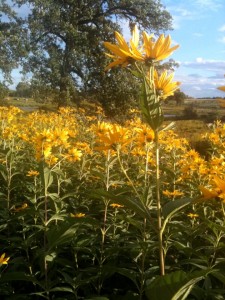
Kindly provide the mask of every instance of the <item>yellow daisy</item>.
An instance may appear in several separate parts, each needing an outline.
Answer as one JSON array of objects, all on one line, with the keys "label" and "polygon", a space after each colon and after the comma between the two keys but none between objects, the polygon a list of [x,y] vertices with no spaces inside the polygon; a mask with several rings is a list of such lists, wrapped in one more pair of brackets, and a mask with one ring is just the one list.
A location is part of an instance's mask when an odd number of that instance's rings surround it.
[{"label": "yellow daisy", "polygon": [[174,74],[172,73],[168,75],[166,70],[159,76],[156,70],[154,73],[154,80],[156,92],[159,96],[160,98],[164,99],[171,95],[173,95],[175,91],[179,88],[180,82],[172,81],[174,76]]},{"label": "yellow daisy", "polygon": [[171,38],[169,34],[166,38],[162,33],[156,41],[155,43],[153,36],[154,35],[149,35],[145,32],[143,32],[144,49],[145,55],[145,60],[148,61],[153,61],[151,60],[159,61],[165,59],[172,54],[174,50],[175,50],[180,46],[178,45],[171,47]]},{"label": "yellow daisy", "polygon": [[8,259],[9,261],[10,257],[5,257],[5,253],[3,253],[0,257],[0,265],[4,264],[8,264]]}]

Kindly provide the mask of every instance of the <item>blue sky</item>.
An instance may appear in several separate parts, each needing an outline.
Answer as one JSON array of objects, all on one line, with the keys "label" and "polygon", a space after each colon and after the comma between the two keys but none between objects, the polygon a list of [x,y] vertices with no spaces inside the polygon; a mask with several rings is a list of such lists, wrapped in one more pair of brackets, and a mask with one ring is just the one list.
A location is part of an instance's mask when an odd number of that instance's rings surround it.
[{"label": "blue sky", "polygon": [[191,97],[207,97],[220,96],[225,97],[224,93],[216,89],[216,86],[225,85],[225,2],[224,0],[190,0],[186,1],[178,0],[162,0],[161,2],[171,14],[173,18],[173,31],[169,32],[175,44],[179,44],[180,48],[173,53],[172,58],[179,62],[180,66],[175,73],[175,79],[181,82],[181,90]]},{"label": "blue sky", "polygon": [[[174,44],[179,44],[180,48],[173,53],[172,58],[180,64],[179,68],[175,72],[175,80],[181,81],[181,90],[186,94],[192,97],[211,97],[218,96],[224,97],[225,94],[217,89],[218,86],[225,85],[225,3],[225,0],[161,0],[161,2],[171,14],[173,18],[173,26],[174,30],[166,33],[171,35]],[[18,70],[14,70],[12,74],[14,83],[13,88],[15,88],[16,84],[21,80],[21,76]],[[19,10],[20,15],[27,10],[24,7]],[[125,24],[124,33],[129,32]]]}]

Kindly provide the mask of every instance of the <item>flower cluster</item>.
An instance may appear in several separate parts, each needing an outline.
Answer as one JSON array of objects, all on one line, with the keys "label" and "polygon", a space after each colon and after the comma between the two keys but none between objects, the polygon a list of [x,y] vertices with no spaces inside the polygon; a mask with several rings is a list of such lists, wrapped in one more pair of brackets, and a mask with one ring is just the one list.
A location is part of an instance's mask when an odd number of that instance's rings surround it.
[{"label": "flower cluster", "polygon": [[153,34],[149,35],[144,30],[143,35],[143,45],[139,47],[139,34],[136,24],[132,33],[132,37],[130,41],[130,45],[128,45],[123,36],[119,33],[115,31],[115,37],[117,41],[118,45],[113,44],[109,42],[104,42],[104,46],[112,52],[112,54],[105,54],[114,60],[108,65],[106,69],[107,70],[115,66],[120,65],[124,67],[135,61],[148,62],[156,61],[160,61],[165,59],[170,56],[173,52],[175,50],[180,46],[178,45],[171,47],[171,38],[169,34],[166,38],[162,33],[156,41]]},{"label": "flower cluster", "polygon": [[139,33],[136,24],[132,33],[129,45],[128,44],[123,36],[119,33],[115,31],[115,37],[118,44],[113,44],[109,42],[104,42],[104,46],[111,52],[111,54],[107,53],[105,54],[113,60],[106,68],[106,71],[116,66],[120,66],[125,67],[134,65],[136,63],[140,63],[150,67],[150,72],[143,74],[143,69],[135,65],[140,73],[145,77],[151,89],[155,92],[157,97],[161,99],[165,99],[169,96],[174,94],[175,90],[179,89],[180,82],[172,81],[174,76],[173,73],[169,74],[166,70],[160,74],[158,72],[154,67],[155,67],[156,62],[161,61],[169,57],[180,45],[171,46],[172,41],[169,34],[166,38],[163,33],[156,40],[153,34],[149,35],[147,32],[143,31],[143,42],[140,46]]}]

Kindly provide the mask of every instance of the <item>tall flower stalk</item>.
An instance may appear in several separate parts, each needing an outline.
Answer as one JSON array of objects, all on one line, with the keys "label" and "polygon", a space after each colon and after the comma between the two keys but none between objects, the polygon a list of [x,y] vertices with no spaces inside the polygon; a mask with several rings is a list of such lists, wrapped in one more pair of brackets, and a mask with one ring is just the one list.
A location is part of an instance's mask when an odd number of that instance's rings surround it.
[{"label": "tall flower stalk", "polygon": [[137,27],[135,25],[129,45],[122,35],[117,32],[115,34],[117,45],[105,41],[104,45],[111,53],[106,53],[113,61],[105,68],[108,70],[116,66],[127,67],[135,76],[141,80],[141,89],[140,108],[145,120],[154,132],[155,140],[155,163],[156,167],[155,174],[155,183],[156,189],[155,193],[157,212],[158,240],[159,250],[160,274],[165,275],[165,264],[163,244],[163,231],[160,192],[160,155],[159,134],[162,129],[163,119],[163,113],[161,105],[162,101],[174,93],[174,91],[178,88],[180,83],[173,81],[173,73],[169,74],[167,70],[165,70],[159,74],[155,64],[169,57],[179,46],[178,45],[171,47],[171,38],[168,34],[167,38],[162,34],[155,40],[154,36],[144,32],[143,33],[142,45],[139,41],[139,33]]}]

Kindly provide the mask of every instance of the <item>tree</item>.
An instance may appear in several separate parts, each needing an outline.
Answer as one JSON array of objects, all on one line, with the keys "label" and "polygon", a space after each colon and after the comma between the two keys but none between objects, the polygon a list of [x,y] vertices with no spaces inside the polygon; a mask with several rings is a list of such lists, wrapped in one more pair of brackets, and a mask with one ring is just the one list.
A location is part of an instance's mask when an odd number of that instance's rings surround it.
[{"label": "tree", "polygon": [[[131,28],[135,22],[143,29],[157,33],[163,30],[169,29],[171,25],[171,17],[158,0],[81,0],[47,0],[43,1],[37,0],[12,0],[19,5],[26,4],[30,4],[30,11],[27,20],[25,18],[26,25],[29,29],[29,39],[31,52],[24,65],[24,72],[33,72],[33,77],[39,81],[41,80],[60,92],[60,99],[64,101],[65,97],[70,97],[74,92],[93,93],[100,94],[103,85],[108,83],[104,70],[107,58],[104,56],[103,41],[112,41],[114,38],[114,30],[120,30],[119,22],[123,20],[127,21]],[[109,76],[113,90],[107,92],[116,94],[117,88],[120,84],[112,72]]]},{"label": "tree", "polygon": [[26,29],[22,25],[22,21],[7,3],[6,0],[1,0],[0,7],[0,70],[3,75],[6,82],[11,82],[11,71],[16,68],[20,65],[21,61],[26,54],[26,47],[25,43]]},{"label": "tree", "polygon": [[175,91],[173,96],[169,96],[167,99],[167,101],[173,100],[175,101],[177,106],[181,105],[183,104],[185,99],[189,97],[184,93],[179,90],[181,89],[179,89]]},{"label": "tree", "polygon": [[7,97],[9,93],[9,89],[7,87],[4,83],[0,82],[0,101],[2,101],[6,98],[4,97]]},{"label": "tree", "polygon": [[31,97],[32,93],[30,84],[26,82],[19,82],[16,87],[16,91],[15,95],[19,97],[24,97],[26,98]]}]

